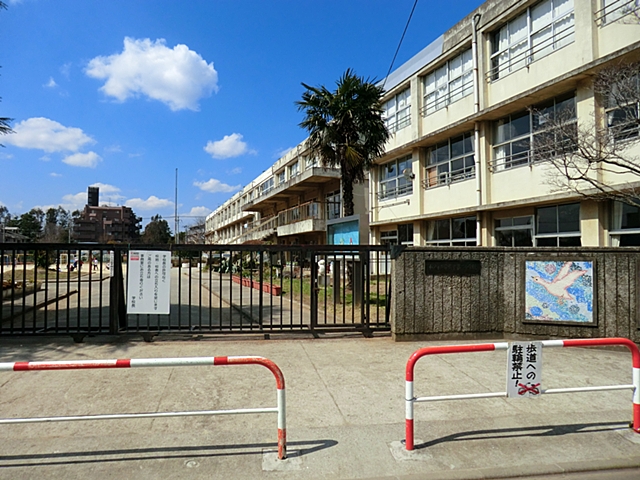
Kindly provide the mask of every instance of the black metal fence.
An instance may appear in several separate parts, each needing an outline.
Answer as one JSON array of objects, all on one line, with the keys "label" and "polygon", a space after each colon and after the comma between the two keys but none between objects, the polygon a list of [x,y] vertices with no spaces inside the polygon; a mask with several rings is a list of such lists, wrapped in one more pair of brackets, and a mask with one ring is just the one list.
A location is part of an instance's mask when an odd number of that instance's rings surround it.
[{"label": "black metal fence", "polygon": [[[388,330],[391,287],[391,265],[388,247],[378,246],[185,245],[159,246],[138,246],[83,244],[0,244],[2,288],[2,305],[0,335],[32,335],[65,334],[82,337],[88,334],[140,333],[153,335],[166,332],[215,333],[254,333],[359,331],[366,335],[378,330]],[[132,251],[171,251],[169,314],[127,314],[128,259]]]}]

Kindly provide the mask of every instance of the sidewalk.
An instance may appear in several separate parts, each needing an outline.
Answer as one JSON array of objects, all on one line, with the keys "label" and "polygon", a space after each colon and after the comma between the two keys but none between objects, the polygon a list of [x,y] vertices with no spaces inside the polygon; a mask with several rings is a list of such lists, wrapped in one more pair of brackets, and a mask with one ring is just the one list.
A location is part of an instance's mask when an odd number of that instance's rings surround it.
[{"label": "sidewalk", "polygon": [[[489,478],[640,466],[640,438],[627,427],[632,415],[631,391],[547,395],[537,399],[488,399],[415,404],[416,452],[407,453],[399,441],[404,438],[404,371],[407,358],[419,347],[462,342],[427,342],[393,343],[389,337],[347,337],[326,339],[279,338],[272,340],[229,339],[144,342],[87,338],[86,344],[75,344],[69,339],[3,339],[0,362],[25,361],[247,355],[265,356],[278,364],[286,378],[288,459],[280,462],[275,457],[277,427],[275,414],[1,425],[0,478],[15,479],[40,478],[138,478],[310,479],[357,478]],[[0,372],[0,417],[21,417],[266,407],[275,406],[275,382],[270,372],[259,366],[218,366],[39,372]],[[418,361],[414,385],[416,396],[504,391],[506,351],[434,356]],[[631,382],[631,359],[628,350],[572,349],[545,349],[543,381],[546,388],[623,384]]]}]

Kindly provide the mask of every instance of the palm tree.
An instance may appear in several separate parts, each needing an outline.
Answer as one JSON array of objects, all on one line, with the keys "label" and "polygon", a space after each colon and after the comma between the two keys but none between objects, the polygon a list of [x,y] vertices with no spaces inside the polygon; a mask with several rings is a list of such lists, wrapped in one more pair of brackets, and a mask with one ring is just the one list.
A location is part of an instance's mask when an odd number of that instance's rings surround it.
[{"label": "palm tree", "polygon": [[354,74],[351,69],[347,70],[337,82],[336,92],[330,92],[326,87],[312,87],[302,83],[307,90],[302,94],[302,100],[296,102],[299,111],[304,111],[305,117],[299,125],[309,131],[308,144],[312,153],[318,157],[323,166],[339,167],[341,172],[342,192],[345,216],[354,215],[353,184],[363,182],[365,178],[365,171],[373,164],[373,160],[384,153],[384,147],[389,135],[383,119],[381,100],[383,88]]}]

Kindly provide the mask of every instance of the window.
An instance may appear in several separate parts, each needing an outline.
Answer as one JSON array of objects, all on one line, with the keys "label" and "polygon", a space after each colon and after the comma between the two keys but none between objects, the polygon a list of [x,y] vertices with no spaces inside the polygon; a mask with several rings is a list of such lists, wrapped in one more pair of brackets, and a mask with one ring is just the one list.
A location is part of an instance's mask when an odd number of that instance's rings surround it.
[{"label": "window", "polygon": [[461,136],[450,139],[429,149],[427,159],[428,166],[426,171],[425,188],[429,188],[440,185],[447,184],[475,177],[474,143],[473,132],[469,132]]},{"label": "window", "polygon": [[570,247],[581,246],[580,227],[580,203],[573,203],[575,204],[560,205],[538,208],[536,214],[537,225],[536,226],[536,246],[547,246]]},{"label": "window", "polygon": [[596,13],[596,20],[601,22],[601,24],[611,23],[637,11],[640,6],[640,0],[602,0],[602,9]]},{"label": "window", "polygon": [[283,170],[277,174],[278,181],[278,185],[280,185],[284,184],[286,180],[285,177],[285,171]]},{"label": "window", "polygon": [[318,161],[317,157],[313,156],[309,156],[305,158],[305,168],[307,169],[312,168],[318,166]]},{"label": "window", "polygon": [[264,195],[270,192],[274,187],[274,178],[272,177],[260,185],[260,195]]},{"label": "window", "polygon": [[427,222],[427,245],[438,246],[476,246],[476,216],[471,217],[444,219]]},{"label": "window", "polygon": [[391,231],[382,231],[380,235],[380,241],[381,245],[397,245],[398,241],[398,232],[397,230],[393,230]]},{"label": "window", "polygon": [[411,194],[413,191],[413,185],[412,180],[409,175],[404,174],[405,170],[411,171],[412,165],[412,155],[395,160],[380,167],[380,174],[379,197],[381,200]]},{"label": "window", "polygon": [[509,22],[493,34],[492,42],[491,67],[489,74],[489,78],[494,81],[522,68],[531,63],[574,41],[575,26],[574,13],[574,0],[546,0],[528,8],[525,12]]},{"label": "window", "polygon": [[398,225],[398,240],[401,245],[413,246],[414,242],[413,237],[413,224],[406,224]]},{"label": "window", "polygon": [[428,74],[424,79],[424,103],[422,111],[423,115],[428,115],[451,104],[473,92],[473,73],[472,50],[469,49],[446,63],[436,70]]},{"label": "window", "polygon": [[[636,205],[631,205],[621,202],[613,202],[612,209],[610,232],[611,238],[611,245],[616,247],[635,246],[640,246],[640,208]],[[640,199],[635,200],[640,202]]]},{"label": "window", "polygon": [[326,219],[330,220],[342,217],[341,216],[341,197],[340,192],[338,189],[337,191],[331,192],[326,195],[326,204],[327,214]]},{"label": "window", "polygon": [[615,140],[624,140],[637,137],[639,133],[640,124],[638,99],[640,98],[640,76],[635,75],[630,78],[624,78],[611,87],[611,91],[606,101],[607,122],[609,131]]},{"label": "window", "polygon": [[393,133],[406,127],[411,124],[411,118],[410,114],[411,100],[410,88],[407,88],[395,96],[384,104],[384,108],[383,117],[389,133]]},{"label": "window", "polygon": [[[575,138],[566,138],[567,132],[576,132],[569,135],[577,135],[577,124],[575,100],[575,92],[570,93],[533,107],[529,110],[510,115],[494,122],[493,127],[493,159],[491,167],[495,170],[502,170],[528,164],[536,159],[536,148],[539,154],[537,159],[542,159],[549,155],[549,147],[557,151],[562,148],[575,148]],[[560,123],[572,126],[558,131],[554,127]]]},{"label": "window", "polygon": [[496,246],[514,247],[525,246],[533,247],[533,216],[522,216],[499,219],[495,220],[495,242]]},{"label": "window", "polygon": [[296,162],[288,167],[289,174],[289,178],[292,178],[298,175],[299,171],[299,163],[297,160]]},{"label": "window", "polygon": [[399,244],[409,246],[413,246],[413,224],[402,224],[397,226],[397,230],[385,231],[381,231],[380,236],[380,245],[395,245]]}]

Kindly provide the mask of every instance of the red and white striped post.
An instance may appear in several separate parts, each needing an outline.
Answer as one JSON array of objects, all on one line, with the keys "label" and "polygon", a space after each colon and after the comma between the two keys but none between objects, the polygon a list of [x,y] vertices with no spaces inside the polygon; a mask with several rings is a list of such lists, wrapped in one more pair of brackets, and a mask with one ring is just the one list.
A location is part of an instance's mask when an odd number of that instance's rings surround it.
[{"label": "red and white striped post", "polygon": [[[439,346],[422,348],[413,353],[406,364],[405,409],[405,437],[406,450],[414,450],[414,403],[422,402],[484,398],[506,397],[508,392],[498,392],[427,397],[415,397],[413,384],[415,363],[421,358],[430,355],[506,350],[510,347],[507,342],[484,344]],[[628,389],[633,389],[633,429],[636,433],[640,433],[640,351],[637,345],[629,339],[623,338],[599,338],[591,339],[546,340],[541,342],[543,347],[579,347],[602,346],[626,346],[632,353],[632,384],[625,385],[549,389],[542,390],[541,394],[551,394]]]},{"label": "red and white striped post", "polygon": [[45,417],[0,419],[0,424],[30,423],[64,421],[140,418],[233,414],[272,413],[278,413],[278,459],[286,459],[286,416],[285,381],[281,370],[274,362],[266,358],[257,356],[228,356],[226,357],[195,357],[173,358],[126,359],[67,361],[17,362],[0,363],[0,371],[74,370],[79,369],[100,369],[123,368],[157,367],[204,366],[239,365],[246,365],[250,364],[261,365],[269,369],[275,377],[277,390],[277,408],[258,408],[248,409],[171,412],[120,414],[78,416],[62,417]]}]

